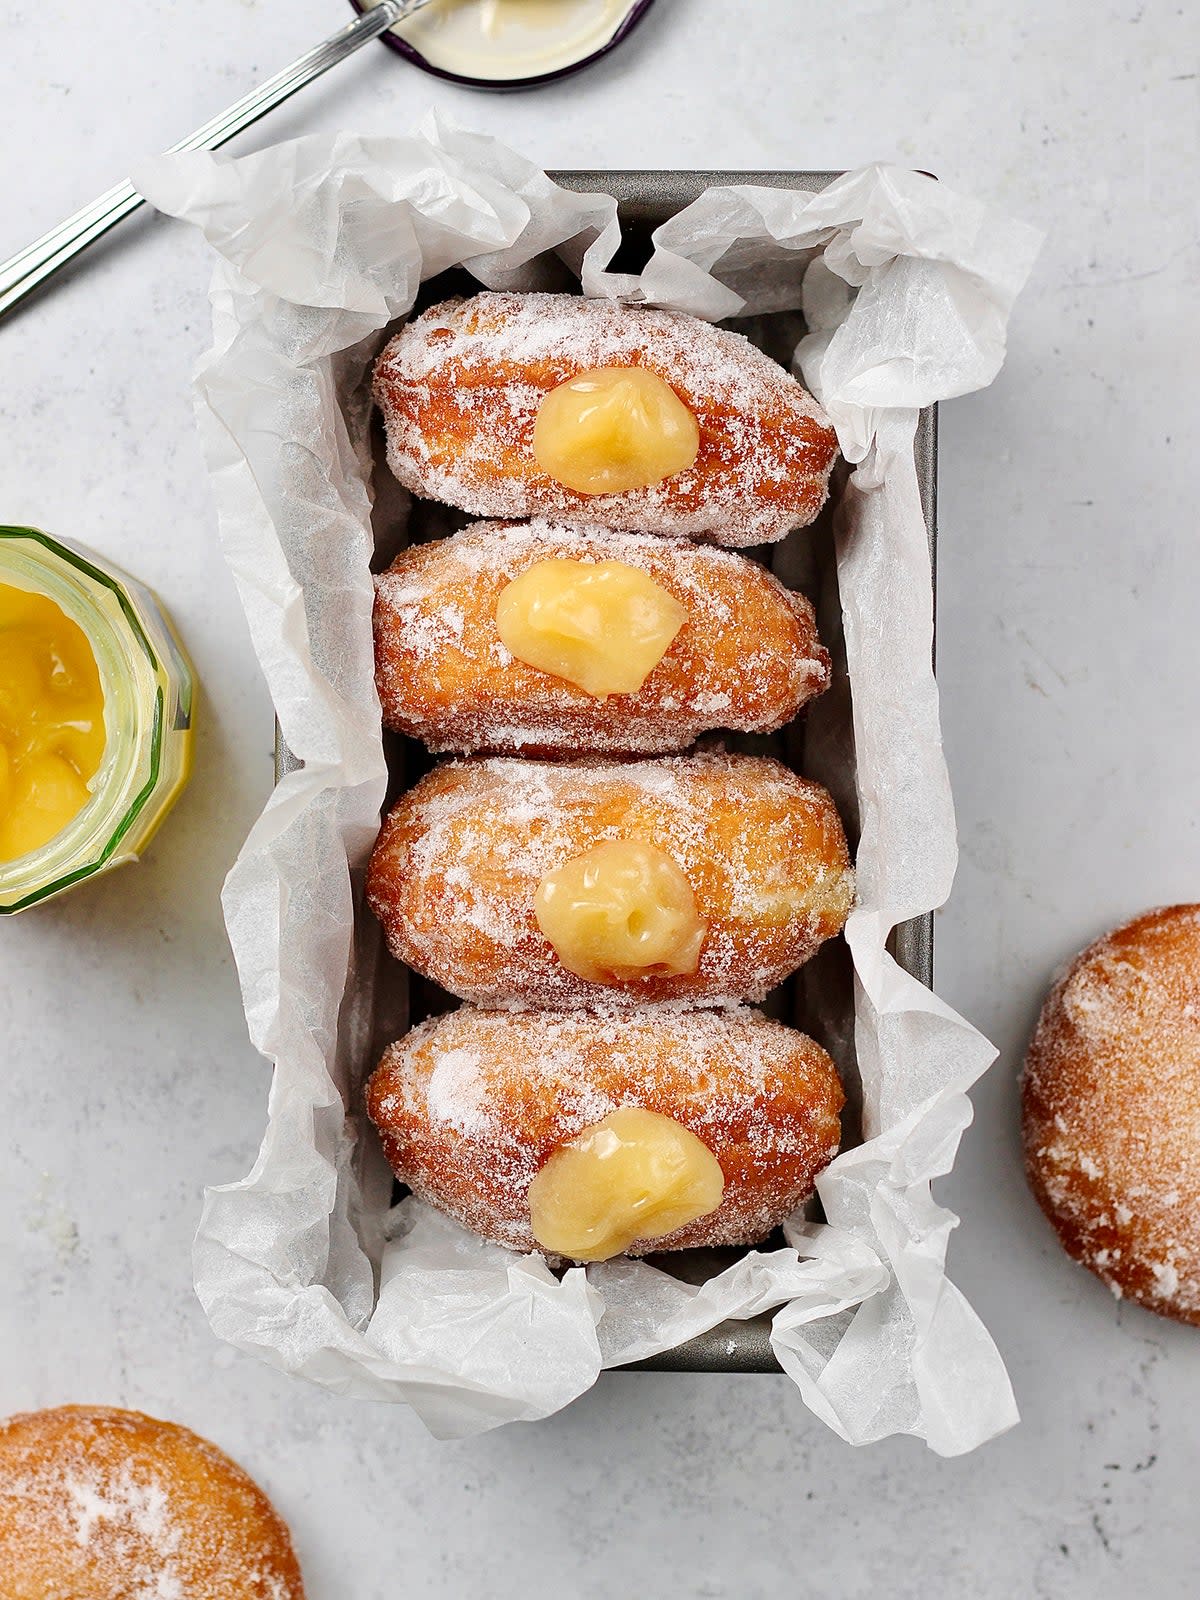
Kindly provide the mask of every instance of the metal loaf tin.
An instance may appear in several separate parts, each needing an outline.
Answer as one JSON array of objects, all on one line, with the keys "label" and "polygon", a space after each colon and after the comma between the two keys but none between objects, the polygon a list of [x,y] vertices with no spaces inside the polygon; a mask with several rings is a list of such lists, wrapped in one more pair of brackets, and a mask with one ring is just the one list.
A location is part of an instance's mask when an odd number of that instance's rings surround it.
[{"label": "metal loaf tin", "polygon": [[[812,528],[792,534],[778,545],[751,551],[813,600],[822,637],[834,658],[834,681],[829,691],[780,735],[730,742],[777,756],[830,788],[840,807],[852,846],[858,837],[849,703],[832,528],[845,471],[838,468],[828,504]],[[617,268],[638,271],[650,255],[650,233],[712,186],[736,184],[816,191],[841,175],[834,172],[723,171],[563,171],[550,174],[564,188],[610,194],[618,201],[623,237]],[[853,993],[848,952],[840,938],[825,946],[804,969],[769,997],[765,1010],[812,1033],[837,1059],[847,1090],[843,1147],[859,1142],[857,1072],[853,1050]],[[360,898],[355,944],[353,987],[369,997],[374,1036],[371,1057],[362,1063],[360,1084],[366,1079],[384,1046],[418,1021],[455,1003],[438,988],[394,962],[383,948],[378,927]],[[770,1313],[748,1321],[728,1322],[642,1365],[647,1369],[716,1372],[779,1371],[769,1343]],[[408,502],[386,468],[381,429],[374,437],[376,568],[382,570],[405,542],[443,536],[470,519],[427,502]],[[934,406],[921,413],[916,437],[915,462],[928,534],[931,571],[936,584],[937,413]],[[925,984],[933,983],[933,917],[929,914],[899,926],[892,937],[892,951],[899,964]],[[798,314],[790,312],[737,320],[732,324],[786,363],[804,328]],[[385,733],[390,775],[388,804],[434,762],[416,741]],[[738,1250],[697,1250],[652,1257],[657,1266],[684,1280],[700,1284],[738,1258]],[[415,309],[479,287],[459,268],[424,283]],[[276,777],[296,765],[276,733]]]}]

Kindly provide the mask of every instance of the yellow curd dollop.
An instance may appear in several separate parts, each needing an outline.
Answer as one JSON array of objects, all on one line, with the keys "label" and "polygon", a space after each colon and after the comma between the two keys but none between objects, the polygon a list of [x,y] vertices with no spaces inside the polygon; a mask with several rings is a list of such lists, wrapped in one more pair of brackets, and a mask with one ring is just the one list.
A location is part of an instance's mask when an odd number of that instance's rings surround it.
[{"label": "yellow curd dollop", "polygon": [[697,419],[664,379],[646,368],[616,366],[589,370],[557,386],[542,399],[535,422],[532,452],[544,472],[568,488],[589,495],[619,493],[655,485],[691,467],[699,451],[700,437]]},{"label": "yellow curd dollop", "polygon": [[698,915],[692,886],[676,862],[659,847],[639,840],[614,840],[602,842],[544,875],[534,898],[538,925],[567,969],[588,981],[614,985],[658,972],[673,975],[696,972],[707,925]]},{"label": "yellow curd dollop", "polygon": [[552,557],[535,563],[502,590],[497,603],[497,627],[502,644],[520,661],[575,685],[596,698],[636,693],[665,654],[687,618],[686,610],[670,593],[641,570],[614,559],[591,563]]},{"label": "yellow curd dollop", "polygon": [[713,1153],[694,1133],[670,1117],[636,1107],[621,1107],[559,1147],[532,1179],[529,1191],[531,1232],[544,1250],[584,1262],[606,1260],[625,1251],[633,1242],[659,1240],[717,1209],[723,1197],[724,1175]]},{"label": "yellow curd dollop", "polygon": [[0,583],[0,860],[10,861],[41,848],[70,823],[90,798],[89,783],[99,768],[105,748],[104,697],[95,655],[85,634],[49,596]]}]

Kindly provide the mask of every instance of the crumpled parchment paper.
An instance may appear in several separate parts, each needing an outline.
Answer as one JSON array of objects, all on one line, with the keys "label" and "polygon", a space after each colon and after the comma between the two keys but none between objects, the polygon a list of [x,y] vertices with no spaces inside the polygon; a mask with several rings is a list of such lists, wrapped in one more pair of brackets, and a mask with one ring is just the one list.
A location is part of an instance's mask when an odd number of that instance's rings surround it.
[{"label": "crumpled parchment paper", "polygon": [[[554,1412],[592,1385],[600,1370],[657,1353],[722,1321],[776,1308],[771,1344],[810,1409],[851,1443],[911,1432],[945,1455],[965,1452],[1016,1421],[1010,1385],[989,1335],[943,1271],[953,1216],[931,1199],[930,1180],[948,1171],[971,1110],[965,1093],[995,1054],[985,1039],[891,960],[884,947],[890,928],[945,901],[956,865],[955,829],[930,662],[933,600],[912,449],[918,408],[990,383],[1002,362],[1007,315],[1036,252],[1038,236],[924,176],[880,166],[851,173],[817,194],[748,187],[712,189],[657,231],[655,254],[640,277],[607,271],[620,235],[612,199],[560,190],[533,164],[493,140],[433,120],[406,138],[310,137],[239,159],[190,152],[144,163],[133,180],[157,207],[199,225],[218,255],[212,294],[216,343],[198,371],[198,410],[225,548],[288,745],[304,765],[279,784],[228,878],[224,904],[253,1043],[275,1064],[266,1137],[248,1178],[208,1193],[195,1248],[196,1290],[221,1337],[340,1393],[410,1403],[438,1436],[458,1436]],[[796,354],[803,376],[831,414],[854,473],[840,512],[838,567],[851,681],[862,835],[857,857],[859,898],[846,931],[856,971],[856,1041],[864,1092],[863,1143],[837,1157],[818,1184],[827,1223],[793,1222],[785,1249],[754,1252],[699,1288],[627,1259],[556,1275],[477,1238],[412,1200],[388,1213],[388,1174],[358,1139],[367,1019],[354,968],[354,890],[377,826],[386,777],[372,670],[369,496],[363,380],[385,324],[407,311],[421,280],[461,262],[487,287],[514,286],[550,250],[581,277],[585,293],[649,301],[714,319],[802,305],[810,331]]]}]

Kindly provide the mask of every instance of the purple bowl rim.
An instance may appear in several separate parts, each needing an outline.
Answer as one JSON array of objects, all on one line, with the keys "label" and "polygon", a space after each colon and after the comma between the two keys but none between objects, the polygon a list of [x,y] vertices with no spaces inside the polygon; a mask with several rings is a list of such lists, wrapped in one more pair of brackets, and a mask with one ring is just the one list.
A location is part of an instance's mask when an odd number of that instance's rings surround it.
[{"label": "purple bowl rim", "polygon": [[[574,74],[593,64],[621,44],[650,8],[654,0],[636,0],[608,41],[598,49],[577,61],[544,73],[517,79],[500,79],[478,78],[456,73],[434,66],[412,46],[388,29],[380,37],[381,42],[421,70],[443,80],[478,89],[493,91],[515,90],[550,83]],[[348,0],[352,7],[360,15],[370,8],[365,0]]]}]

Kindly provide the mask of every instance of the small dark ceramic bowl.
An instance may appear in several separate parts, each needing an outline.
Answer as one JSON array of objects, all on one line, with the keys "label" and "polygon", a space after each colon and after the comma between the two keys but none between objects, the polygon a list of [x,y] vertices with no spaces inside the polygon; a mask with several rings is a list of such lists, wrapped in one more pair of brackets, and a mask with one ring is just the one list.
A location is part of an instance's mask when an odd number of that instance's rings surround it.
[{"label": "small dark ceramic bowl", "polygon": [[[382,42],[418,68],[438,78],[476,88],[494,91],[515,90],[549,83],[574,74],[604,57],[624,41],[649,9],[654,0],[631,0],[626,13],[606,43],[577,60],[543,73],[520,78],[490,79],[459,74],[434,65],[408,42],[390,29],[381,35]],[[349,0],[355,11],[361,14],[369,8],[366,0]]]}]

